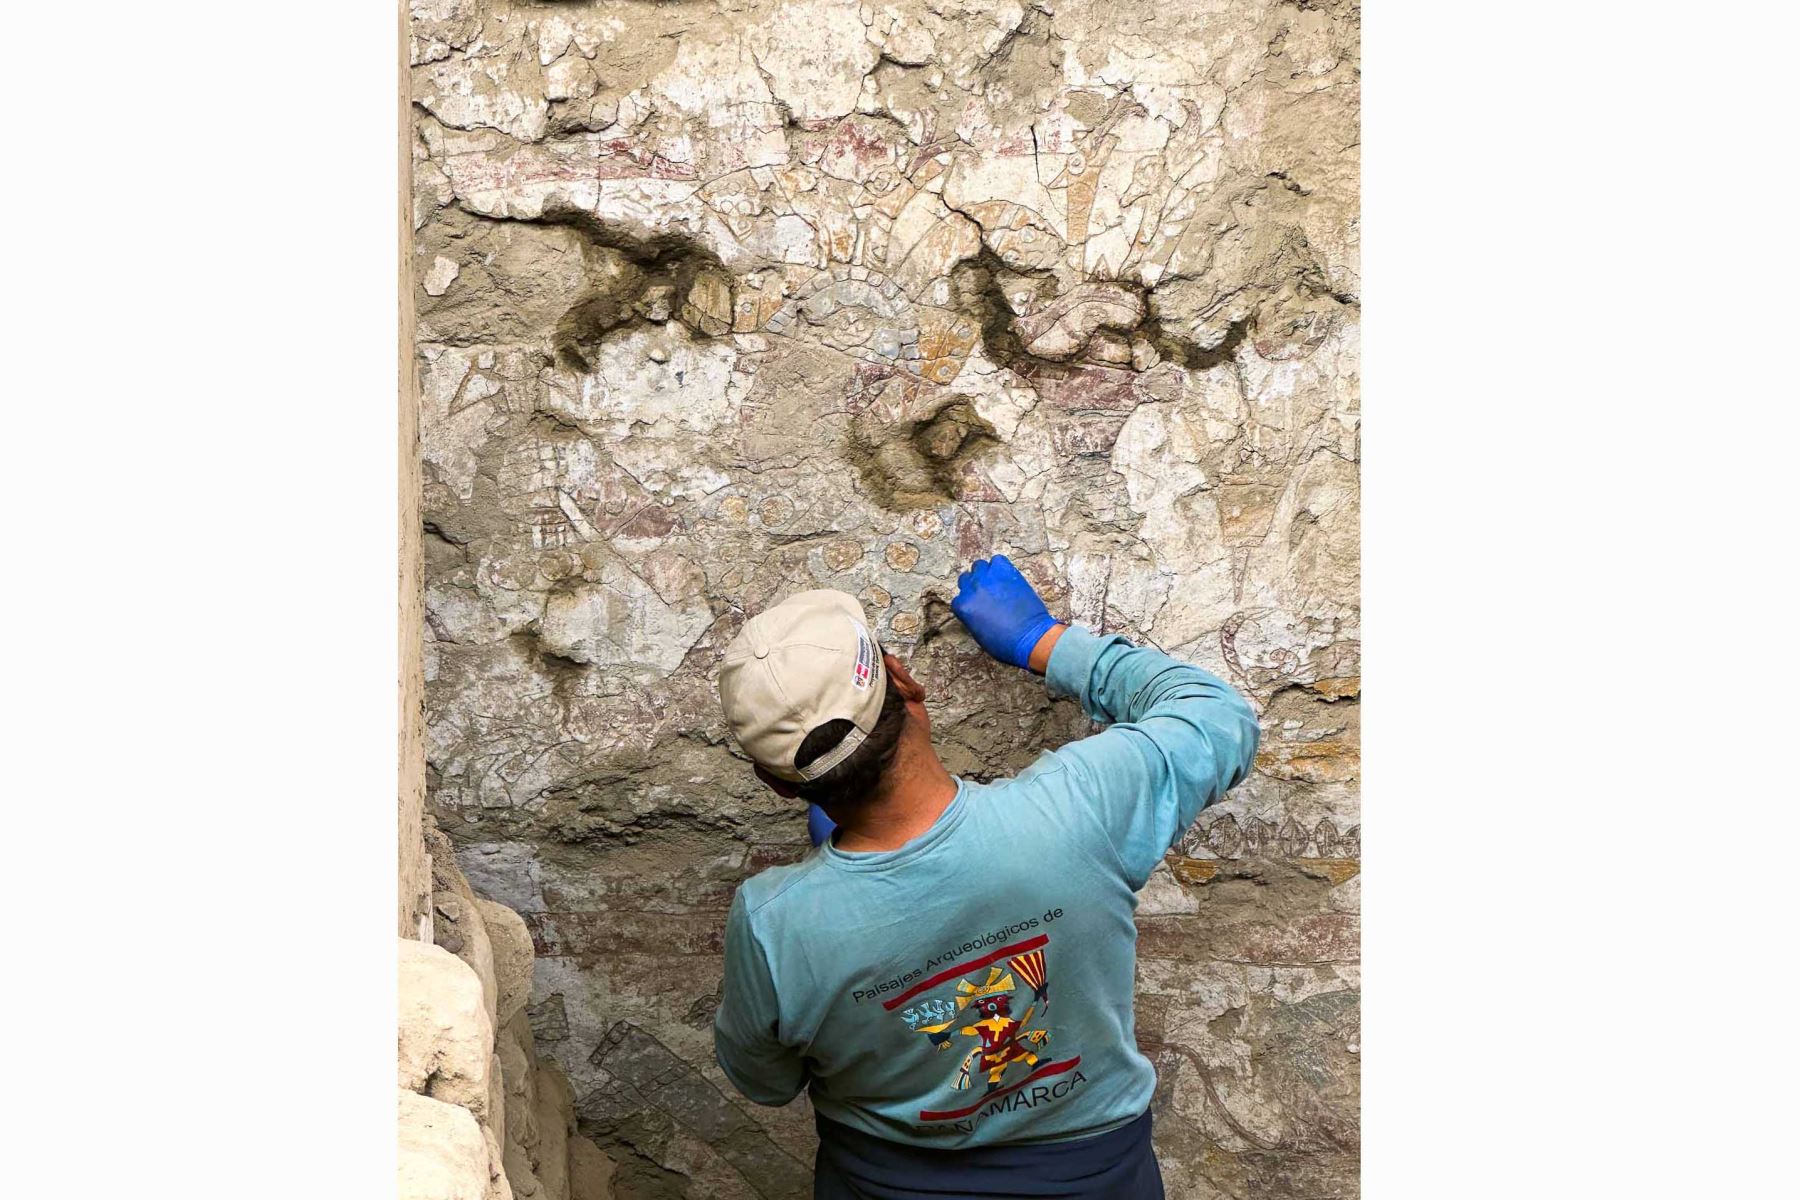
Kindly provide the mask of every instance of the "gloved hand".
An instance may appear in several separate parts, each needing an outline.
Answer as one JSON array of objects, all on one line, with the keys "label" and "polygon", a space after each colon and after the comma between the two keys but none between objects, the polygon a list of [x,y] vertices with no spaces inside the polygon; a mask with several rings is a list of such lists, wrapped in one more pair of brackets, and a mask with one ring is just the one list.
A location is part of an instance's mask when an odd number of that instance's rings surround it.
[{"label": "gloved hand", "polygon": [[818,805],[813,804],[809,806],[808,819],[808,835],[811,845],[816,847],[830,837],[836,826]]},{"label": "gloved hand", "polygon": [[958,592],[951,604],[952,610],[983,649],[998,660],[1026,669],[1031,652],[1043,635],[1057,623],[1030,584],[1004,554],[990,560],[977,560],[969,570],[960,575]]}]

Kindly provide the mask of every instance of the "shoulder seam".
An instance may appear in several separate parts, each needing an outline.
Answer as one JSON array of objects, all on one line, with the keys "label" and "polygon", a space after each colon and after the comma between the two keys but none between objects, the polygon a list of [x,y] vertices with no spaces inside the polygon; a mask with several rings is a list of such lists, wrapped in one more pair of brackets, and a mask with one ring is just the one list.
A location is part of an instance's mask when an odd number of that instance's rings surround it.
[{"label": "shoulder seam", "polygon": [[[778,899],[794,886],[809,876],[815,865],[803,859],[802,862],[794,865],[803,869],[794,871],[777,889],[764,899],[756,903],[753,908],[749,903],[745,905],[746,916],[752,916]],[[752,880],[758,877],[753,876]]]}]

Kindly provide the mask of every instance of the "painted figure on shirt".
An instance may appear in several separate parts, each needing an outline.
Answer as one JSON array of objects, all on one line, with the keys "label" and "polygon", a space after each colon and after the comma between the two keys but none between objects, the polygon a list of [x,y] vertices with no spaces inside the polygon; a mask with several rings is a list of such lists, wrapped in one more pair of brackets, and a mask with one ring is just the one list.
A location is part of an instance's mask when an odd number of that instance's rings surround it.
[{"label": "painted figure on shirt", "polygon": [[[1022,1062],[1029,1072],[1040,1060],[1035,1048],[1043,1048],[1049,1039],[1049,1030],[1027,1028],[1037,1010],[1037,1004],[1028,1007],[1020,1018],[1014,1019],[1010,1008],[1015,985],[1013,974],[991,967],[986,981],[978,986],[965,980],[958,982],[954,1013],[977,1018],[959,1027],[953,1013],[935,1012],[944,1018],[931,1024],[914,1026],[941,1050],[948,1049],[955,1034],[978,1038],[980,1043],[963,1057],[954,1086],[961,1091],[972,1087],[975,1074],[985,1073],[989,1093],[1001,1087],[1008,1068]],[[1034,965],[1041,974],[1042,955],[1036,955]],[[1047,991],[1029,978],[1041,997]]]}]

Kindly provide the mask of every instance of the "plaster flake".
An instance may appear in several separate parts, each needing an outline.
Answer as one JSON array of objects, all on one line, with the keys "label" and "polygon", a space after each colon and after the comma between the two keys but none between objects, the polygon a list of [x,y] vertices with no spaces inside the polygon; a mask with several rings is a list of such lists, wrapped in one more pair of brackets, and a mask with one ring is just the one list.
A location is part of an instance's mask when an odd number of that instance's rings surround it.
[{"label": "plaster flake", "polygon": [[812,1135],[804,1110],[741,1106],[709,1058],[724,913],[738,881],[799,851],[798,813],[750,777],[716,711],[716,658],[746,616],[800,587],[837,586],[865,600],[879,637],[933,687],[934,730],[952,770],[990,778],[1089,728],[1085,717],[983,657],[944,610],[958,571],[976,556],[1011,553],[1060,615],[1153,641],[1231,680],[1262,714],[1265,741],[1251,778],[1187,830],[1141,901],[1138,1032],[1160,1075],[1159,1143],[1172,1195],[1237,1194],[1252,1174],[1267,1195],[1354,1195],[1359,814],[1357,8],[1332,0],[1304,8],[1271,0],[1000,6],[968,0],[747,0],[743,5],[512,5],[493,0],[413,0],[416,262],[426,516],[437,531],[427,569],[427,730],[433,801],[473,877],[526,914],[540,949],[532,998],[542,1048],[569,1073],[584,1129],[711,1196],[804,1196]]},{"label": "plaster flake", "polygon": [[[653,108],[666,108],[709,125],[724,125],[758,114],[777,122],[780,116],[774,112],[775,96],[756,68],[756,61],[747,46],[721,32],[720,40],[708,42],[694,36],[683,38],[674,64],[652,84],[649,100]],[[752,114],[741,112],[748,105],[771,110]]]},{"label": "plaster flake", "polygon": [[732,417],[733,407],[727,394],[735,353],[728,344],[696,342],[664,325],[635,328],[603,343],[590,371],[553,390],[545,409],[620,440],[631,435],[633,426],[674,426],[690,433],[708,434]]},{"label": "plaster flake", "polygon": [[769,89],[797,121],[804,123],[844,116],[853,110],[861,89],[861,80],[879,59],[879,48],[870,42],[864,30],[854,0],[783,0],[770,7],[764,19],[744,29],[745,43],[768,82]]},{"label": "plaster flake", "polygon": [[501,392],[500,385],[476,368],[474,352],[428,346],[422,347],[420,444],[422,459],[431,473],[462,499],[471,497],[479,464],[478,452],[488,439],[487,425],[494,413],[492,398]]},{"label": "plaster flake", "polygon": [[649,584],[625,567],[608,565],[599,583],[552,593],[546,606],[540,637],[548,650],[579,663],[625,669],[650,669],[665,676],[674,670],[711,619],[704,604],[691,599],[677,606],[666,603]]},{"label": "plaster flake", "polygon": [[441,255],[435,258],[423,281],[423,288],[429,296],[442,296],[454,281],[460,269],[456,261]]},{"label": "plaster flake", "polygon": [[542,137],[546,129],[548,103],[543,94],[541,76],[514,78],[509,66],[518,60],[465,56],[453,56],[418,69],[414,85],[416,97],[439,119],[452,126],[492,128],[527,141]]}]

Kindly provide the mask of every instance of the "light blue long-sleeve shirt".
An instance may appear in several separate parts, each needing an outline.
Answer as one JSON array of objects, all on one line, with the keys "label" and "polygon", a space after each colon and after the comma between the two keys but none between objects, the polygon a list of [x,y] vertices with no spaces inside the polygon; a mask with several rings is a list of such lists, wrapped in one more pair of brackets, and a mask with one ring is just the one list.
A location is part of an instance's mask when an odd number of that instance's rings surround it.
[{"label": "light blue long-sleeve shirt", "polygon": [[1135,893],[1200,810],[1246,777],[1258,743],[1258,726],[1249,705],[1218,677],[1152,650],[1071,626],[1056,644],[1047,668],[1047,685],[1112,727],[1043,755],[1018,777],[982,785],[959,779],[955,798],[928,831],[897,850],[849,854],[826,842],[797,864],[767,870],[739,886],[728,919],[724,989],[715,1022],[715,1054],[726,1076],[752,1101],[779,1106],[808,1087],[816,1111],[834,1121],[894,1141],[947,1148],[1085,1137],[1118,1128],[1147,1110],[1155,1072],[1134,1041]]}]

